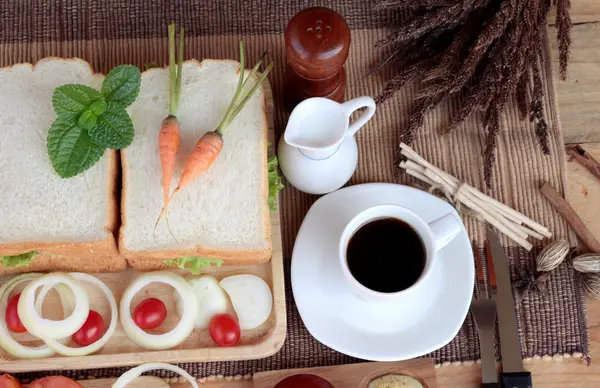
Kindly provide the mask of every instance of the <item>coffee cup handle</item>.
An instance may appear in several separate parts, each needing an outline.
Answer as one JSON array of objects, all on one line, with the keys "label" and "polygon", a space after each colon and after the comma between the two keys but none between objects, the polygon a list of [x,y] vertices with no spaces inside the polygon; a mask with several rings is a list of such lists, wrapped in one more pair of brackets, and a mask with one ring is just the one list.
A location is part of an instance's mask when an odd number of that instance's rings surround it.
[{"label": "coffee cup handle", "polygon": [[435,251],[439,251],[449,243],[457,236],[461,229],[460,222],[455,214],[449,213],[429,223],[430,228],[433,236],[434,246]]},{"label": "coffee cup handle", "polygon": [[352,113],[361,108],[367,108],[366,112],[363,112],[349,127],[346,133],[347,136],[352,136],[364,125],[371,119],[375,112],[376,108],[376,104],[374,100],[369,96],[362,96],[343,103],[341,105],[349,120]]}]

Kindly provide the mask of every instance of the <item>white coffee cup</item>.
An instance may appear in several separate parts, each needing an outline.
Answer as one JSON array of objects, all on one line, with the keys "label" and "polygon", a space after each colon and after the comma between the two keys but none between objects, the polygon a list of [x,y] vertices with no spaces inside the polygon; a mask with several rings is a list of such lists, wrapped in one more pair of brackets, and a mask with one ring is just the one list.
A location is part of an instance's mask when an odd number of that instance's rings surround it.
[{"label": "white coffee cup", "polygon": [[[404,207],[395,205],[378,205],[363,210],[348,222],[342,233],[339,243],[339,258],[343,276],[354,292],[364,299],[379,301],[400,299],[420,289],[430,274],[435,263],[438,258],[438,252],[451,241],[461,230],[462,222],[455,213],[449,213],[433,221],[428,223],[416,213]],[[411,226],[419,236],[425,249],[425,262],[423,271],[417,281],[411,286],[403,290],[391,293],[375,291],[362,285],[352,274],[349,268],[347,258],[347,248],[350,240],[357,230],[363,226],[373,221],[386,218],[392,218],[400,220]],[[403,254],[399,251],[398,255]]]}]

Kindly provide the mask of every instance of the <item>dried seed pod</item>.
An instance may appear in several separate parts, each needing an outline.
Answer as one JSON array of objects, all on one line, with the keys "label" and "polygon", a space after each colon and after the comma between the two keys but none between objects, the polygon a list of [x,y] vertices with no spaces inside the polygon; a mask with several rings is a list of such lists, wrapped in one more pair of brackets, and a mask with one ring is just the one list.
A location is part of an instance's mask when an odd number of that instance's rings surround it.
[{"label": "dried seed pod", "polygon": [[589,254],[584,254],[577,257],[572,260],[572,264],[575,270],[584,273],[600,273],[600,254],[594,253],[587,253]]},{"label": "dried seed pod", "polygon": [[588,296],[594,299],[600,300],[600,275],[596,274],[591,274],[589,273],[584,275],[583,282],[585,291]]},{"label": "dried seed pod", "polygon": [[551,271],[560,265],[564,260],[567,256],[570,250],[570,244],[565,240],[559,240],[552,242],[545,247],[536,258],[536,270],[539,272],[547,272]]}]

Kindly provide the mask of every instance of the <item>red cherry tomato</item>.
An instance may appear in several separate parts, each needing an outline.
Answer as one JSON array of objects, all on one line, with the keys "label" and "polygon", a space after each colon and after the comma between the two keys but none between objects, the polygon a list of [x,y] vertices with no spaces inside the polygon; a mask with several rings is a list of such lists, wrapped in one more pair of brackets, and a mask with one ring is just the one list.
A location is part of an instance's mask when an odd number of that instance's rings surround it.
[{"label": "red cherry tomato", "polygon": [[167,310],[165,304],[160,300],[156,298],[149,298],[142,301],[134,310],[133,315],[133,319],[137,326],[144,330],[157,328],[159,326],[165,321],[167,314]]},{"label": "red cherry tomato", "polygon": [[5,317],[7,326],[10,331],[17,333],[23,333],[27,331],[25,327],[23,326],[21,321],[18,315],[18,302],[21,294],[17,294],[12,297],[7,304]]},{"label": "red cherry tomato", "polygon": [[235,318],[228,314],[217,314],[210,320],[209,328],[210,336],[216,344],[223,347],[227,347],[236,345],[240,337],[240,328],[239,324]]},{"label": "red cherry tomato", "polygon": [[91,309],[85,322],[81,328],[76,332],[72,336],[73,341],[77,344],[81,346],[87,346],[99,340],[103,335],[105,331],[105,323],[103,317],[97,312]]},{"label": "red cherry tomato", "polygon": [[22,386],[17,379],[12,376],[7,374],[0,376],[0,388],[22,388]]}]

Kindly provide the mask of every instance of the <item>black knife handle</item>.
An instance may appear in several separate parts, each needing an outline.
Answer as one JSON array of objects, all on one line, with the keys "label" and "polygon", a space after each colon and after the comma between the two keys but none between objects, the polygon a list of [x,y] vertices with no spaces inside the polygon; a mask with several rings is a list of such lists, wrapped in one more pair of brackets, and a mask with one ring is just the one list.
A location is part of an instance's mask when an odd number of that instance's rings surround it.
[{"label": "black knife handle", "polygon": [[482,383],[480,387],[481,388],[499,388],[499,383]]},{"label": "black knife handle", "polygon": [[530,372],[520,372],[506,373],[502,372],[500,374],[501,388],[532,388],[532,380]]}]

